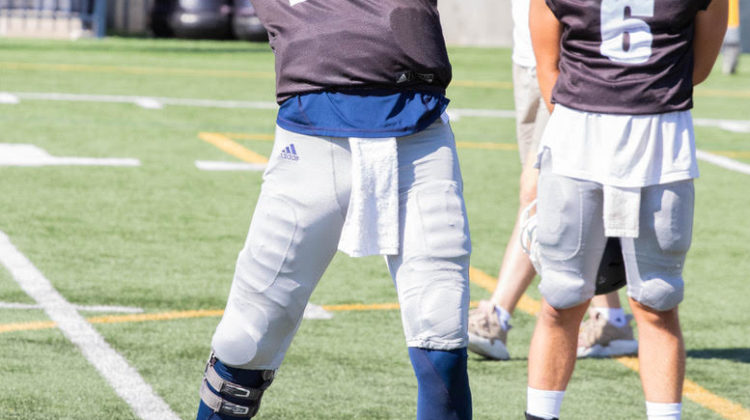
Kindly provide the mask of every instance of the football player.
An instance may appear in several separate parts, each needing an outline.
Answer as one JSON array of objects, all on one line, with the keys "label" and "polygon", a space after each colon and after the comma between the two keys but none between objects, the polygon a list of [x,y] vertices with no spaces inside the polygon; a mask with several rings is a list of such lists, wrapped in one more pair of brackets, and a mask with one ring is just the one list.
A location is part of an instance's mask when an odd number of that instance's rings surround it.
[{"label": "football player", "polygon": [[[541,96],[536,76],[536,65],[529,30],[529,0],[512,0],[513,36],[513,81],[516,116],[516,133],[522,167],[520,179],[519,209],[515,225],[505,250],[496,288],[490,299],[480,301],[477,309],[472,310],[469,315],[469,350],[492,360],[506,360],[511,357],[507,349],[507,338],[511,325],[512,315],[519,301],[537,273],[522,248],[519,240],[523,212],[536,200],[538,171],[534,166],[540,138],[549,117],[549,112]],[[589,319],[580,326],[578,357],[599,357],[627,355],[636,353],[638,344],[634,337],[629,317],[621,306],[617,292],[606,293],[602,288],[592,300]],[[607,274],[620,274],[623,264],[619,264]],[[613,239],[611,246],[619,249],[619,242]]]},{"label": "football player", "polygon": [[353,256],[384,254],[398,294],[408,352],[417,380],[417,418],[422,420],[471,419],[472,411],[466,364],[470,240],[454,138],[444,111],[449,103],[444,94],[452,76],[435,0],[254,0],[254,6],[269,35],[276,62],[276,90],[279,107],[274,146],[243,250],[239,254],[226,310],[213,336],[211,353],[200,392],[199,420],[250,418],[257,413],[264,390],[270,385],[300,324],[309,297],[338,248]]},{"label": "football player", "polygon": [[531,0],[530,23],[540,89],[550,107],[555,106],[541,141],[539,160],[540,167],[537,236],[540,247],[542,307],[530,347],[527,407],[527,419],[558,419],[565,389],[574,369],[578,326],[594,291],[595,274],[608,237],[620,237],[627,278],[627,291],[639,331],[640,372],[648,419],[680,419],[685,353],[677,308],[683,297],[682,269],[691,240],[694,202],[693,180],[698,174],[691,112],[693,87],[708,76],[720,49],[727,23],[727,0]]}]

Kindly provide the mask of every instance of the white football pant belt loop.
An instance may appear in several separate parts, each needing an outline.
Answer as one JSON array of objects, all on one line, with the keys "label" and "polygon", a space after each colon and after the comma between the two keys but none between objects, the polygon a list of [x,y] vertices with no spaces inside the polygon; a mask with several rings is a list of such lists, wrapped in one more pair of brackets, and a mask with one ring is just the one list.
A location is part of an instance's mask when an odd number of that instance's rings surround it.
[{"label": "white football pant belt loop", "polygon": [[399,192],[397,138],[349,138],[351,154],[351,191],[349,205],[338,247],[338,249],[353,257],[359,257],[373,255],[395,255],[399,253]]}]

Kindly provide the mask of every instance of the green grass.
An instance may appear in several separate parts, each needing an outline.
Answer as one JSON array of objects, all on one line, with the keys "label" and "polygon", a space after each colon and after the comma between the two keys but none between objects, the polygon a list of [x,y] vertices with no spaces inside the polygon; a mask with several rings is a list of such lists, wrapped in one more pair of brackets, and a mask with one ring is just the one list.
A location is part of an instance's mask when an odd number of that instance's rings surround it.
[{"label": "green grass", "polygon": [[[23,100],[19,105],[0,105],[0,143],[32,143],[57,156],[124,157],[141,159],[141,168],[66,167],[0,168],[0,228],[72,304],[137,306],[150,313],[224,307],[237,253],[242,245],[262,179],[258,172],[204,172],[195,168],[194,160],[238,160],[198,138],[200,132],[273,134],[274,111],[169,106],[161,110],[147,110],[128,104]],[[111,38],[101,41],[56,42],[0,39],[0,92],[50,92],[259,101],[273,101],[273,56],[266,45],[235,42],[194,42]],[[750,409],[750,314],[747,310],[750,239],[748,176],[701,163],[702,177],[696,182],[697,198],[693,245],[685,271],[687,290],[681,312],[688,354],[687,377],[713,393]],[[265,401],[258,419],[409,419],[415,416],[416,383],[408,360],[398,311],[337,312],[332,320],[305,320]],[[0,418],[17,420],[66,419],[136,419],[135,415],[57,329],[0,332]],[[130,362],[182,419],[192,419],[210,338],[219,318],[206,318],[93,325]],[[519,166],[518,151],[459,149],[473,244],[472,265],[494,276],[516,215]],[[561,415],[569,419],[643,419],[643,400],[637,374],[613,360],[579,360]],[[510,335],[511,362],[497,363],[470,356],[469,367],[476,419],[520,419],[525,404],[526,356],[535,318],[518,311]],[[509,49],[451,48],[456,85],[448,90],[454,108],[512,109]],[[381,258],[352,259],[338,254],[311,299],[315,304],[395,303],[396,295]],[[749,119],[750,71],[731,76],[716,74],[696,90],[695,118]],[[452,124],[458,141],[515,144],[513,120],[466,117]],[[750,152],[750,135],[698,126],[698,147],[712,152]],[[0,267],[0,302],[33,303],[4,268]],[[0,324],[48,320],[41,310],[0,309]],[[722,416],[687,400],[684,418],[717,419]],[[270,152],[270,142],[237,140],[262,155]],[[489,291],[472,284],[472,301],[489,296]],[[538,300],[539,294],[534,286],[527,293]]]}]

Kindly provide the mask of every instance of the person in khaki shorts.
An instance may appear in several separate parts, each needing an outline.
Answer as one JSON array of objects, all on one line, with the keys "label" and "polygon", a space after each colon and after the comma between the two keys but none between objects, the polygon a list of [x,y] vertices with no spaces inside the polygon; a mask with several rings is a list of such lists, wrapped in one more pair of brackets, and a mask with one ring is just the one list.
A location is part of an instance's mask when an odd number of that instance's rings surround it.
[{"label": "person in khaki shorts", "polygon": [[[505,360],[510,357],[506,344],[511,317],[520,299],[536,275],[533,265],[522,249],[519,239],[522,215],[525,209],[533,203],[537,196],[538,169],[534,168],[539,142],[549,117],[549,112],[544,103],[537,80],[536,67],[528,26],[529,0],[512,0],[513,32],[513,80],[516,115],[516,133],[522,168],[520,179],[519,209],[514,228],[506,248],[498,278],[498,284],[491,298],[480,301],[479,307],[470,313],[469,324],[469,350],[490,359]],[[580,357],[598,357],[634,354],[638,346],[629,323],[631,318],[623,311],[616,291],[608,294],[598,295],[593,299],[589,318],[581,327],[578,353]]]}]

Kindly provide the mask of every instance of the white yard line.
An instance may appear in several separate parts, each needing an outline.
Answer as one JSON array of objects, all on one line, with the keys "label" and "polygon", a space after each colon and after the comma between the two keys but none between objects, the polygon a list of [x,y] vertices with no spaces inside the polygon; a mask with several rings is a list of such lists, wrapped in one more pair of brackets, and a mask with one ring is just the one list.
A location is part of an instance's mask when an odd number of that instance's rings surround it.
[{"label": "white yard line", "polygon": [[[0,92],[0,99],[5,99],[9,103],[18,103],[23,100],[39,100],[85,102],[95,102],[128,103],[147,108],[158,109],[166,105],[201,107],[259,109],[276,110],[278,106],[275,102],[259,101],[218,100],[186,98],[154,97],[122,95],[104,95],[43,92]],[[515,111],[511,110],[476,109],[449,108],[448,112],[453,120],[465,117],[498,118],[515,118]],[[732,120],[695,118],[693,123],[697,126],[708,126],[715,127],[729,131],[744,133],[750,133],[750,120]]]},{"label": "white yard line", "polygon": [[750,175],[750,165],[722,156],[717,155],[701,150],[697,150],[697,157],[702,160],[732,171],[738,172]]},{"label": "white yard line", "polygon": [[[142,308],[123,306],[95,305],[73,305],[74,308],[79,311],[112,313],[142,313],[144,312]],[[28,304],[12,302],[6,302],[0,301],[0,309],[20,309],[24,310],[39,309],[44,309],[40,304]]]},{"label": "white yard line", "polygon": [[139,159],[123,158],[100,158],[78,157],[58,157],[50,155],[47,151],[33,144],[11,143],[0,143],[0,167],[5,166],[35,167],[44,166],[107,166],[130,167],[141,166]]},{"label": "white yard line", "polygon": [[85,102],[128,103],[153,108],[157,108],[164,105],[171,105],[201,107],[262,109],[276,110],[278,106],[275,102],[247,101],[214,100],[183,98],[153,97],[118,95],[103,95],[81,94],[55,93],[20,92],[16,93],[0,92],[0,94],[7,95],[11,95],[21,100],[37,100],[60,101]]},{"label": "white yard line", "polygon": [[76,345],[86,358],[99,372],[114,389],[117,394],[129,405],[141,420],[179,420],[179,418],[163,400],[155,393],[151,387],[127,361],[107,343],[104,339],[52,285],[36,267],[11,243],[7,235],[0,231],[0,264],[4,265],[23,290],[39,304],[68,339]]},{"label": "white yard line", "polygon": [[255,171],[257,172],[265,170],[266,166],[265,164],[257,164],[241,162],[208,161],[197,160],[194,165],[199,169],[206,171]]}]

